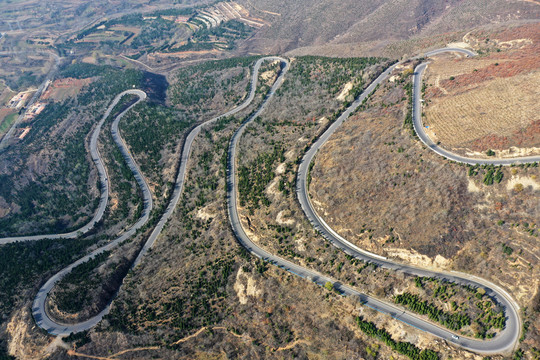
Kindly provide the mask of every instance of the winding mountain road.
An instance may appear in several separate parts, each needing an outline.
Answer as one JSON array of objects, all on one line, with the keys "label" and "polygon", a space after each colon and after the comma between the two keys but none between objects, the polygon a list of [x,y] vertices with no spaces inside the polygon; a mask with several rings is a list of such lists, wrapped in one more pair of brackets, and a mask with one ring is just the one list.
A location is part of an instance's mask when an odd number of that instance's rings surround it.
[{"label": "winding mountain road", "polygon": [[[39,326],[54,335],[65,335],[86,330],[96,325],[110,309],[110,304],[97,315],[83,322],[75,324],[62,324],[52,319],[49,315],[46,309],[46,304],[47,296],[57,282],[79,265],[106,251],[111,250],[135,234],[139,228],[145,225],[149,218],[153,205],[152,196],[148,185],[145,179],[120,135],[118,129],[118,124],[121,118],[134,106],[139,102],[146,99],[146,93],[140,90],[129,90],[119,93],[107,110],[106,114],[110,113],[114,107],[120,100],[124,96],[129,94],[139,96],[139,100],[130,106],[115,118],[111,126],[111,131],[113,139],[120,150],[135,178],[142,192],[143,198],[143,210],[139,220],[120,236],[114,240],[85,256],[63,269],[48,280],[39,290],[33,303],[32,310],[33,317]],[[94,132],[91,140],[97,142],[98,133]],[[98,152],[97,153],[101,167],[103,164]],[[97,125],[100,129],[104,120]]]},{"label": "winding mountain road", "polygon": [[[418,276],[434,277],[464,285],[468,285],[485,289],[487,295],[495,299],[504,309],[506,316],[506,328],[492,339],[484,341],[462,337],[455,338],[452,332],[437,326],[435,330],[432,323],[424,321],[415,316],[405,317],[408,312],[398,317],[398,319],[445,340],[456,344],[466,349],[484,354],[506,353],[512,351],[517,342],[521,326],[521,320],[519,316],[519,306],[505,290],[486,280],[467,274],[455,272],[440,272],[424,269],[388,259],[365,251],[357,247],[336,233],[316,212],[310,200],[308,192],[307,176],[309,172],[309,167],[317,152],[328,140],[335,131],[374,89],[379,84],[387,78],[393,67],[383,73],[367,88],[345,113],[336,120],[329,128],[311,147],[305,155],[300,164],[297,177],[297,196],[303,210],[311,223],[328,241],[348,254],[364,261],[377,264],[382,267]],[[384,303],[384,307],[374,303],[379,301],[366,295],[361,295],[368,306],[377,305],[377,310],[394,315],[396,307],[392,304]],[[467,50],[451,48],[444,48],[427,53],[426,57],[446,52],[461,52],[471,57],[475,54]],[[415,88],[417,94],[420,87],[417,82]],[[414,101],[419,101],[416,94]]]},{"label": "winding mountain road", "polygon": [[[92,133],[90,140],[90,153],[92,160],[96,166],[101,187],[101,191],[99,205],[92,218],[89,222],[80,228],[71,232],[59,234],[47,234],[28,236],[20,236],[0,238],[0,245],[15,242],[35,241],[45,239],[74,239],[88,232],[94,227],[96,223],[100,221],[105,211],[108,200],[110,186],[104,164],[97,147],[98,139],[102,126],[122,97],[128,94],[139,96],[139,100],[126,109],[117,119],[119,120],[123,114],[141,101],[146,99],[146,93],[140,90],[127,90],[117,95],[111,103],[100,120]],[[116,121],[116,127],[113,136],[118,145],[117,125]],[[122,150],[124,157],[130,153]]]},{"label": "winding mountain road", "polygon": [[[471,165],[502,165],[523,164],[527,163],[540,162],[540,155],[509,158],[478,159],[462,156],[442,148],[433,142],[426,133],[422,121],[422,101],[421,97],[422,79],[424,73],[427,67],[429,62],[423,62],[415,68],[413,82],[413,123],[415,131],[420,139],[429,149],[442,156],[450,160]],[[427,57],[447,52],[456,52],[464,54],[469,57],[477,55],[473,51],[457,48],[443,48],[424,54]]]},{"label": "winding mountain road", "polygon": [[[276,91],[281,85],[290,63],[285,59],[278,57],[266,57],[258,60],[254,67],[250,94],[243,104],[228,112],[196,127],[187,135],[182,152],[175,185],[170,203],[133,265],[139,264],[145,253],[152,247],[175,208],[181,195],[186,173],[186,168],[193,142],[203,126],[222,117],[231,115],[247,107],[254,99],[258,73],[262,62],[278,60],[282,63],[281,72],[258,110],[245,121],[233,135],[228,151],[227,174],[227,205],[230,224],[239,242],[251,253],[290,272],[321,285],[329,281],[333,283],[335,288],[346,295],[356,296],[364,304],[429,333],[469,350],[484,354],[506,353],[512,350],[518,339],[521,326],[518,314],[519,307],[505,291],[496,285],[471,275],[454,272],[437,272],[408,265],[362,250],[334,232],[315,211],[309,199],[306,181],[310,165],[319,149],[324,145],[335,131],[361,104],[364,99],[375,90],[376,86],[384,81],[397,64],[385,70],[319,138],[306,153],[300,164],[297,179],[297,195],[302,208],[313,225],[327,240],[350,255],[367,262],[373,263],[386,268],[418,276],[435,277],[461,284],[484,288],[487,295],[493,297],[503,307],[507,317],[505,329],[492,339],[484,341],[466,338],[453,338],[452,332],[428,321],[395,305],[373,298],[318,272],[305,268],[267,252],[252,242],[245,232],[240,221],[237,205],[236,166],[236,151],[237,145],[247,125],[261,114]],[[98,315],[82,323],[69,325],[57,323],[49,318],[45,308],[45,302],[48,294],[56,282],[75,267],[101,252],[109,250],[133,234],[135,230],[128,236],[126,234],[65,268],[44,284],[36,296],[32,310],[35,319],[38,325],[54,335],[64,335],[89,329],[97,324],[110,309],[110,304]],[[145,180],[120,137],[116,144],[126,152],[133,165],[132,169],[144,194],[144,188],[148,189]],[[144,196],[146,217],[152,207],[151,198]],[[118,136],[117,123],[125,111],[114,121],[113,132]],[[450,49],[440,49],[437,54]],[[143,220],[143,215],[137,224]]]},{"label": "winding mountain road", "polygon": [[[360,292],[329,277],[286,260],[268,252],[253,242],[246,233],[240,220],[237,207],[236,148],[239,140],[247,125],[257,117],[264,109],[264,104],[254,115],[247,119],[232,137],[228,152],[227,175],[227,202],[230,224],[239,242],[252,254],[288,271],[322,286],[328,281],[334,284],[334,288],[346,295],[356,296],[364,304],[378,311],[388,314],[401,321],[468,350],[484,354],[510,353],[517,342],[521,325],[518,313],[519,307],[507,292],[496,285],[471,275],[454,272],[438,272],[420,268],[387,259],[381,256],[370,253],[357,247],[333,231],[315,211],[308,196],[306,179],[309,171],[309,166],[318,150],[324,145],[335,131],[361,104],[388,76],[397,64],[395,64],[382,73],[325,132],[311,147],[304,157],[299,167],[297,179],[297,195],[302,208],[314,228],[335,246],[354,257],[385,268],[417,276],[434,277],[456,283],[485,289],[486,295],[495,299],[506,312],[506,327],[493,339],[486,341],[456,336],[453,332],[420,317],[393,304],[382,301]],[[267,99],[268,101],[281,81],[277,81]],[[282,59],[285,65],[281,77],[287,71],[288,63]],[[445,51],[439,49],[437,53]]]},{"label": "winding mountain road", "polygon": [[[107,305],[100,313],[85,321],[74,324],[63,324],[51,318],[46,309],[46,303],[47,297],[54,285],[77,266],[104,252],[112,249],[130,237],[147,222],[152,208],[152,197],[145,179],[136,163],[133,159],[124,141],[118,133],[118,124],[123,115],[133,107],[135,103],[120,114],[112,124],[112,132],[114,140],[124,156],[138,183],[143,193],[144,209],[143,214],[137,223],[115,240],[89,254],[63,269],[47,281],[40,289],[33,303],[32,310],[33,316],[37,324],[52,335],[67,335],[87,330],[98,324],[105,315],[109,313],[112,302]],[[158,238],[165,225],[175,209],[181,196],[185,179],[187,165],[189,158],[193,141],[200,132],[202,128],[224,117],[233,115],[249,106],[255,98],[259,70],[263,62],[276,60],[275,56],[258,59],[254,66],[251,78],[251,89],[245,101],[226,113],[200,124],[191,130],[185,140],[180,158],[180,162],[174,187],[168,206],[142,248],[132,266],[135,267],[140,264],[144,256],[152,247]],[[114,107],[125,94],[139,95],[139,101],[146,99],[146,94],[140,90],[128,90],[118,95],[107,109],[103,119],[99,124],[92,137],[96,142],[99,130]],[[95,153],[101,165],[103,165],[98,153]]]},{"label": "winding mountain road", "polygon": [[181,156],[179,168],[171,200],[167,208],[146,243],[136,260],[134,266],[140,264],[142,258],[153,245],[176,207],[180,198],[185,180],[186,170],[193,142],[196,137],[204,126],[208,126],[220,119],[226,117],[231,116],[243,110],[251,104],[255,96],[259,72],[261,66],[263,62],[277,60],[275,57],[265,57],[257,60],[252,71],[250,91],[244,102],[231,110],[219,116],[200,124],[190,131],[185,140]]}]

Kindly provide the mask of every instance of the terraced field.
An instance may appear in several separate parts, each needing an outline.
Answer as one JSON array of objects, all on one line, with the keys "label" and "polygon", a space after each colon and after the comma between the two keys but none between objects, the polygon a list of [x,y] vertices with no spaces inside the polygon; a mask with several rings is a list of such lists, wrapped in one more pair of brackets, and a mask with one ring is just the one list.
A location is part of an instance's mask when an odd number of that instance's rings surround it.
[{"label": "terraced field", "polygon": [[452,54],[439,55],[432,58],[426,69],[422,91],[425,102],[422,109],[424,130],[433,142],[461,155],[485,157],[488,150],[494,151],[490,156],[511,157],[534,155],[540,153],[540,106],[537,101],[540,84],[540,64],[537,58],[540,36],[523,33],[519,36],[532,36],[510,41],[503,41],[504,37],[491,39],[471,36],[465,36],[463,46],[468,43],[475,44],[479,51],[478,57],[464,59]]},{"label": "terraced field", "polygon": [[[537,100],[538,94],[537,90],[540,86],[540,71],[533,72],[506,79],[499,78],[488,81],[480,86],[476,86],[467,91],[441,89],[447,93],[431,101],[424,111],[426,116],[425,125],[429,127],[433,139],[453,148],[458,148],[466,145],[477,139],[494,134],[501,136],[511,136],[516,132],[526,128],[530,123],[540,119],[540,105]],[[528,83],[530,85],[524,88],[524,83]]]}]

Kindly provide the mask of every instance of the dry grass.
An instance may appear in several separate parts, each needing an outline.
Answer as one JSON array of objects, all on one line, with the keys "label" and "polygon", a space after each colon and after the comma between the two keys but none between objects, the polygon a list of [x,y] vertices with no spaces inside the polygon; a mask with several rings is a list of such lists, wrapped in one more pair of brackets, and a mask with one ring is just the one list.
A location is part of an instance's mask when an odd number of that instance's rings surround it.
[{"label": "dry grass", "polygon": [[[529,354],[527,347],[536,346],[540,337],[540,325],[537,313],[533,309],[540,309],[538,290],[539,269],[538,216],[540,209],[538,202],[538,191],[533,186],[538,183],[538,168],[503,168],[504,177],[500,184],[486,186],[483,182],[484,173],[481,169],[477,176],[468,176],[466,167],[448,163],[439,156],[421,146],[402,127],[404,102],[399,102],[403,93],[399,85],[387,83],[381,85],[367,103],[368,108],[354,115],[342,125],[318,153],[311,173],[312,181],[309,190],[316,208],[328,224],[341,235],[364,249],[424,266],[444,267],[467,272],[493,281],[507,289],[523,308],[529,309],[523,319],[532,323],[521,347]],[[510,255],[503,253],[502,242],[513,249]],[[464,359],[463,353],[451,358]]]},{"label": "dry grass", "polygon": [[437,78],[440,80],[447,80],[452,76],[456,77],[456,76],[470,73],[477,69],[483,68],[498,62],[503,63],[495,59],[483,58],[474,58],[463,61],[462,59],[458,59],[452,54],[445,54],[434,57],[435,61],[432,61],[429,65],[425,75],[425,81],[430,85],[434,85]]},{"label": "dry grass", "polygon": [[[540,71],[535,71],[526,75],[521,75],[507,79],[496,79],[486,82],[474,89],[460,94],[445,96],[434,98],[425,110],[426,118],[425,122],[434,132],[437,140],[446,145],[453,147],[459,147],[471,141],[493,134],[501,136],[510,136],[521,129],[525,128],[532,122],[540,119],[540,105],[537,100],[538,95],[537,90],[540,86]],[[447,67],[442,76],[447,78],[447,73],[452,70]]]},{"label": "dry grass", "polygon": [[512,157],[518,155],[529,155],[537,153],[540,143],[540,107],[537,103],[537,90],[540,86],[540,65],[537,54],[540,49],[539,24],[533,24],[525,26],[493,31],[477,30],[463,35],[463,41],[478,51],[479,56],[472,58],[457,57],[453,54],[447,54],[435,56],[427,69],[425,79],[426,90],[425,94],[424,123],[429,126],[428,134],[432,139],[453,150],[467,155],[482,156],[489,149],[496,150],[496,155],[502,157]]}]

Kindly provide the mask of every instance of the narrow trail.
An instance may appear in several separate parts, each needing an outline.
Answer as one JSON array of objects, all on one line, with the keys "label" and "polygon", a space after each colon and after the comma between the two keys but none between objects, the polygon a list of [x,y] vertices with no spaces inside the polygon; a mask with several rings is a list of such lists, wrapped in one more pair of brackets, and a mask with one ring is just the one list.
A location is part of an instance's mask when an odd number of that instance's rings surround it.
[{"label": "narrow trail", "polygon": [[[118,360],[117,358],[122,355],[133,352],[157,350],[163,348],[159,346],[149,346],[147,347],[139,347],[120,351],[107,357],[98,356],[81,353],[74,350],[67,350],[67,355],[72,356],[101,360]],[[254,341],[255,339],[246,334],[237,334],[226,328],[221,326],[211,327],[204,326],[194,333],[178,340],[175,342],[169,345],[170,346],[178,345],[189,341],[197,337],[207,330],[213,331],[217,330],[221,330],[236,338],[245,339],[249,341]],[[289,350],[301,344],[310,344],[309,340],[299,339],[290,343],[285,346],[271,349],[276,352]]]}]

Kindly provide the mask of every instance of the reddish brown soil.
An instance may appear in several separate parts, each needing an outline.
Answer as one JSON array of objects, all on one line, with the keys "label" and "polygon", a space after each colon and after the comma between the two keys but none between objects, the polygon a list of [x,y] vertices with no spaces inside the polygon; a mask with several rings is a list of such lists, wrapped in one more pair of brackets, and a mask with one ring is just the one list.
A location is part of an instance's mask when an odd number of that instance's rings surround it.
[{"label": "reddish brown soil", "polygon": [[468,74],[456,76],[454,80],[445,80],[441,81],[441,86],[448,89],[455,89],[484,82],[498,77],[505,78],[514,76],[531,71],[540,67],[540,61],[538,55],[540,52],[540,23],[508,29],[503,31],[495,35],[491,34],[492,38],[501,41],[510,41],[520,39],[530,39],[532,43],[521,48],[513,50],[500,52],[492,52],[486,58],[491,59],[502,60],[498,65],[493,64]]},{"label": "reddish brown soil", "polygon": [[532,123],[526,128],[520,131],[515,132],[511,137],[503,136],[491,135],[480,138],[476,140],[472,143],[471,148],[476,151],[484,151],[487,149],[501,150],[509,148],[510,144],[519,147],[532,147],[537,146],[540,142],[540,119]]},{"label": "reddish brown soil", "polygon": [[456,76],[454,80],[445,79],[441,81],[441,86],[450,90],[477,84],[497,78],[506,78],[511,77],[537,69],[540,65],[537,53],[536,51],[540,51],[540,47],[535,47],[535,51],[532,53],[528,50],[526,56],[522,58],[510,61],[503,62],[497,65],[493,64],[470,73]]},{"label": "reddish brown soil", "polygon": [[498,40],[505,41],[510,41],[515,39],[526,38],[533,40],[536,44],[540,39],[540,26],[539,22],[534,24],[530,24],[506,29],[495,35]]}]

